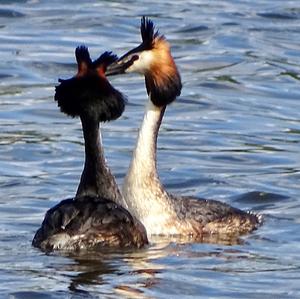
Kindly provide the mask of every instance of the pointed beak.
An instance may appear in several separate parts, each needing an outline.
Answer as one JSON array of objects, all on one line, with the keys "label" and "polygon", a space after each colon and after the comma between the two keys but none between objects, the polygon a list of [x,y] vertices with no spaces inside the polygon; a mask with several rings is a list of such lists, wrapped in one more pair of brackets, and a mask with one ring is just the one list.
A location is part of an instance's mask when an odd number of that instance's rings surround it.
[{"label": "pointed beak", "polygon": [[106,72],[106,76],[110,76],[119,74],[123,74],[127,72],[125,71],[133,64],[136,59],[133,57],[128,57],[127,55],[122,57],[121,58],[107,67]]},{"label": "pointed beak", "polygon": [[106,70],[106,76],[110,76],[120,74],[124,74],[129,67],[133,65],[134,61],[137,61],[135,60],[139,59],[139,51],[138,53],[139,47],[138,47],[131,50],[125,54],[115,62],[108,66]]},{"label": "pointed beak", "polygon": [[105,74],[107,76],[117,75],[120,74],[124,74],[126,70],[130,65],[120,60],[117,60],[119,61],[114,62],[107,67]]}]

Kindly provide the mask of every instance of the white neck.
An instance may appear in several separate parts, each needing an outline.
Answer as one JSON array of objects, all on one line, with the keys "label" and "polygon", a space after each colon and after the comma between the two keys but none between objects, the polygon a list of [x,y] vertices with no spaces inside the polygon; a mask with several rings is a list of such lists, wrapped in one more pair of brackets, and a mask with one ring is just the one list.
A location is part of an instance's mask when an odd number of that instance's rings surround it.
[{"label": "white neck", "polygon": [[144,180],[148,177],[150,173],[152,177],[158,178],[156,166],[156,157],[157,137],[163,112],[162,108],[154,106],[150,100],[147,103],[143,120],[141,127],[139,131],[137,142],[133,155],[133,159],[132,159],[129,172],[135,171],[139,171],[144,170],[140,174]]},{"label": "white neck", "polygon": [[148,234],[161,234],[160,228],[164,226],[169,220],[169,216],[174,214],[169,198],[160,181],[157,173],[156,162],[156,148],[158,131],[166,107],[155,107],[149,98],[143,120],[139,133],[136,145],[128,172],[124,181],[123,190],[123,195],[128,206],[129,211],[135,215],[144,225]]}]

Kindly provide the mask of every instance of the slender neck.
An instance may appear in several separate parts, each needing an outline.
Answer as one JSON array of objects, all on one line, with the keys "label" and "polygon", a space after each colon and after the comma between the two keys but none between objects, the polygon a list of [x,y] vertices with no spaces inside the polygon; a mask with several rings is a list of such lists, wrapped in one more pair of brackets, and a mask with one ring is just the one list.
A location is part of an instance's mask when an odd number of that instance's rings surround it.
[{"label": "slender neck", "polygon": [[158,133],[166,107],[156,107],[149,98],[147,105],[143,121],[139,133],[136,145],[128,172],[125,178],[122,190],[123,194],[128,206],[129,211],[141,221],[145,226],[148,234],[160,234],[164,226],[168,225],[172,222],[172,218],[176,217],[172,202],[169,197],[160,180],[158,175],[156,163],[156,154]]},{"label": "slender neck", "polygon": [[105,162],[104,153],[101,142],[101,136],[98,121],[91,118],[81,117],[82,126],[85,145],[85,163],[76,195],[77,198],[85,196],[100,197],[113,200],[118,203],[121,203],[122,198],[114,177],[111,173]]},{"label": "slender neck", "polygon": [[133,155],[129,171],[129,175],[135,173],[138,177],[140,181],[144,181],[147,179],[157,182],[160,186],[160,182],[158,178],[156,163],[156,159],[157,141],[158,133],[165,110],[166,106],[160,107],[155,106],[149,98],[146,108],[143,121],[139,133],[136,146]]}]

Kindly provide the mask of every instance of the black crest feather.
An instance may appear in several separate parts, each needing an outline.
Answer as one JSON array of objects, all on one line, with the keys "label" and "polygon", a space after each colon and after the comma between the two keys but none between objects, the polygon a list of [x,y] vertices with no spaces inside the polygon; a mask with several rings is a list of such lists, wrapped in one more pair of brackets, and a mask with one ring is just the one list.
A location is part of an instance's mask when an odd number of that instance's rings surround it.
[{"label": "black crest feather", "polygon": [[159,31],[155,29],[154,23],[148,18],[144,16],[143,16],[141,20],[141,27],[140,27],[143,44],[145,49],[150,49],[153,47],[153,43],[155,38],[159,37],[163,38],[163,36],[161,35],[159,35]]},{"label": "black crest feather", "polygon": [[124,95],[113,87],[105,77],[98,74],[96,68],[101,64],[109,64],[116,60],[116,56],[110,52],[106,52],[95,61],[91,62],[90,56],[87,48],[83,46],[76,48],[75,54],[78,63],[86,62],[88,69],[85,75],[81,76],[76,76],[66,80],[59,80],[60,84],[56,88],[55,94],[54,98],[63,113],[73,117],[89,117],[101,122],[113,120],[121,116],[124,110],[126,99]]},{"label": "black crest feather", "polygon": [[87,64],[87,65],[91,65],[92,61],[90,57],[90,55],[87,47],[83,45],[79,46],[78,46],[75,51],[75,55],[77,63],[79,64],[83,62]]},{"label": "black crest feather", "polygon": [[111,51],[107,51],[102,54],[101,54],[99,58],[98,58],[93,62],[93,66],[97,67],[98,66],[103,65],[107,66],[118,60],[118,56],[111,52]]}]

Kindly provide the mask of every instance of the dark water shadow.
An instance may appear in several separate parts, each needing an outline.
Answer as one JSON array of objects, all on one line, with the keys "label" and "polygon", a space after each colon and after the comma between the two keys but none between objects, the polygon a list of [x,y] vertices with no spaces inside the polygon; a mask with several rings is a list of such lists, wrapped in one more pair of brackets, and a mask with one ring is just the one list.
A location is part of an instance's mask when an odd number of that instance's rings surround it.
[{"label": "dark water shadow", "polygon": [[69,268],[69,271],[74,272],[80,272],[75,276],[71,278],[69,287],[67,288],[73,293],[82,294],[86,296],[91,296],[89,292],[83,289],[89,286],[93,286],[93,285],[97,286],[105,284],[104,279],[103,281],[103,276],[109,274],[114,274],[118,269],[109,263],[105,262],[102,260],[97,260],[86,258],[76,258],[75,261],[76,263]]},{"label": "dark water shadow", "polygon": [[[25,14],[19,12],[15,10],[9,9],[0,9],[0,17],[3,18],[16,18],[25,17]],[[1,1],[1,3],[2,5],[4,1]]]},{"label": "dark water shadow", "polygon": [[257,13],[257,15],[263,18],[278,20],[297,20],[299,18],[296,14],[288,13],[271,12],[269,13]]},{"label": "dark water shadow", "polygon": [[234,203],[235,202],[251,204],[259,204],[274,203],[288,200],[290,198],[287,196],[283,195],[274,193],[270,193],[261,191],[252,191],[237,196],[233,198]]},{"label": "dark water shadow", "polygon": [[[126,277],[129,275],[140,274],[148,271],[148,269],[138,269],[136,273],[135,270],[131,270],[131,267],[135,268],[140,264],[145,265],[145,255],[142,253],[147,251],[147,248],[139,250],[131,249],[107,249],[102,252],[98,251],[68,252],[61,253],[59,252],[55,253],[71,260],[72,261],[56,270],[67,273],[65,274],[70,280],[68,288],[69,292],[73,295],[80,296],[74,298],[94,298],[95,294],[93,290],[96,289],[97,296],[104,296],[108,295],[106,286],[109,286],[110,292],[120,292],[126,291],[126,294],[131,294],[130,299],[143,292],[138,289],[127,287],[126,284],[118,284],[112,285],[106,278],[112,276],[119,277],[123,275]],[[59,265],[55,265],[56,268]]]}]

